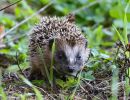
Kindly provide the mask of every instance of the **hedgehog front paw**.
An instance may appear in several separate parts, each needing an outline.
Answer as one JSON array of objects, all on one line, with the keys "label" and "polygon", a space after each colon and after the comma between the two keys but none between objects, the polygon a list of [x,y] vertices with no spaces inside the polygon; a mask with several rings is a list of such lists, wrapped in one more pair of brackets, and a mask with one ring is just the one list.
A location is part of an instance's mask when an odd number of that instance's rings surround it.
[{"label": "hedgehog front paw", "polygon": [[32,80],[39,80],[43,79],[43,74],[42,76],[41,72],[31,72],[29,78],[30,82]]}]

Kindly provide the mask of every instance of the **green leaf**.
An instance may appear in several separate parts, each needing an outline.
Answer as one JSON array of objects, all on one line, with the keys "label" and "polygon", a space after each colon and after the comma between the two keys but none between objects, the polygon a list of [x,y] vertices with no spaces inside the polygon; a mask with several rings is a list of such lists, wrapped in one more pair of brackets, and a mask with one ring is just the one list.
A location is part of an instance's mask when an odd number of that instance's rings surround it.
[{"label": "green leaf", "polygon": [[81,73],[82,77],[88,80],[94,80],[96,78],[92,75],[93,71],[89,71],[87,72],[83,72]]}]

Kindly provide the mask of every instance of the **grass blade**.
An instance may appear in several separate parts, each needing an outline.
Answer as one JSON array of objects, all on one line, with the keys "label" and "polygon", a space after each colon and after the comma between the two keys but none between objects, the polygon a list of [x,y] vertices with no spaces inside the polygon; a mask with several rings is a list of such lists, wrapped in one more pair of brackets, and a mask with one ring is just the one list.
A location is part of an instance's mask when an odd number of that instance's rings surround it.
[{"label": "grass blade", "polygon": [[33,88],[34,91],[36,95],[37,100],[43,100],[43,95],[41,93],[31,82],[21,75],[19,75],[22,80],[28,85]]},{"label": "grass blade", "polygon": [[51,85],[53,88],[53,70],[54,58],[55,46],[55,38],[52,46],[52,56],[50,69],[50,77]]},{"label": "grass blade", "polygon": [[123,29],[124,33],[123,31],[124,34],[125,44],[128,44],[128,39],[127,34],[128,36],[127,27],[128,22],[127,19],[127,12],[130,4],[130,0],[129,0],[126,7],[125,8],[124,21],[124,31]]},{"label": "grass blade", "polygon": [[123,37],[122,37],[116,27],[113,25],[113,27],[115,30],[117,34],[117,35],[124,47],[125,49],[125,45]]}]

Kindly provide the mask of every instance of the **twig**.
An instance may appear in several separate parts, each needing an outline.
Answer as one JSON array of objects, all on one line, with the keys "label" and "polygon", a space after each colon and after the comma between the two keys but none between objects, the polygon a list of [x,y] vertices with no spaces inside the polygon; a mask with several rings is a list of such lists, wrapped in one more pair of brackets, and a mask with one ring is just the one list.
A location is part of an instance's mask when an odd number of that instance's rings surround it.
[{"label": "twig", "polygon": [[37,15],[43,11],[53,3],[54,2],[51,2],[45,6],[30,16],[28,17],[24,20],[19,23],[10,29],[9,31],[5,32],[6,33],[2,35],[1,34],[0,39],[4,37],[6,35],[11,32],[15,29],[17,28],[29,20],[33,17]]},{"label": "twig", "polygon": [[2,84],[2,69],[4,68],[0,67],[0,87]]},{"label": "twig", "polygon": [[95,0],[97,1],[93,2],[88,5],[83,6],[80,8],[73,11],[71,12],[74,14],[75,14],[80,11],[86,8],[88,8],[96,4],[101,2],[103,0]]},{"label": "twig", "polygon": [[26,33],[21,35],[17,37],[15,37],[11,39],[8,41],[3,42],[5,43],[5,44],[19,39],[29,35],[30,33],[31,35],[32,29],[26,32]]},{"label": "twig", "polygon": [[84,88],[81,84],[80,87],[87,95],[88,93],[88,91],[84,89]]},{"label": "twig", "polygon": [[82,79],[83,82],[92,89],[93,89],[93,86],[89,83]]},{"label": "twig", "polygon": [[34,86],[37,88],[41,90],[46,94],[47,94],[47,96],[52,98],[53,100],[57,100],[56,99],[46,92],[44,89],[37,86]]},{"label": "twig", "polygon": [[0,11],[1,11],[14,5],[20,2],[21,1],[23,0],[19,0],[15,2],[11,4],[10,4],[7,6],[0,9]]}]

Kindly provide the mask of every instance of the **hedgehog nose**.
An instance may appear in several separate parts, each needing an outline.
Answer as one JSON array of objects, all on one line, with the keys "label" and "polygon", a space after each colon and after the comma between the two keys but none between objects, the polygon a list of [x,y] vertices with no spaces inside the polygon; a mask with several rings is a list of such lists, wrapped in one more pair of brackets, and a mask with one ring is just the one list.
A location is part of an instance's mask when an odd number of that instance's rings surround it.
[{"label": "hedgehog nose", "polygon": [[74,72],[74,68],[72,67],[68,67],[68,71],[71,73]]}]

